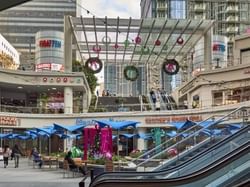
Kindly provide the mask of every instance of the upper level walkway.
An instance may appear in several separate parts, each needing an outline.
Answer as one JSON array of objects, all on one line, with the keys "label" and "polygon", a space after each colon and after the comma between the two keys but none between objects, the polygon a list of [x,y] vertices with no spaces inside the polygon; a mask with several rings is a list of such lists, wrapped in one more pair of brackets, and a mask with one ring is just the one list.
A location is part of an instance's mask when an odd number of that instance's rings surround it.
[{"label": "upper level walkway", "polygon": [[82,177],[74,178],[63,178],[63,173],[62,169],[52,170],[33,168],[33,166],[32,165],[28,165],[28,159],[26,158],[21,158],[20,160],[20,164],[18,168],[14,168],[14,160],[9,160],[9,166],[6,168],[4,168],[3,163],[3,161],[0,161],[0,187],[54,187],[78,187],[79,183],[82,179]]}]

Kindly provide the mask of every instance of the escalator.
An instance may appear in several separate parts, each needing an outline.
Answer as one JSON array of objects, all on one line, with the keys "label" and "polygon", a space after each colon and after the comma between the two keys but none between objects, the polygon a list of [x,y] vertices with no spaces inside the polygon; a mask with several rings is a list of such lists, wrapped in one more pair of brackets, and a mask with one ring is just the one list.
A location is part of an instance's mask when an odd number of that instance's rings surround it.
[{"label": "escalator", "polygon": [[235,149],[231,152],[225,155],[211,164],[203,168],[188,175],[171,179],[156,178],[148,178],[142,177],[141,173],[134,173],[134,177],[126,178],[128,177],[120,177],[118,171],[116,177],[108,177],[102,180],[96,180],[97,178],[90,184],[90,187],[105,187],[110,186],[123,187],[127,186],[140,187],[140,186],[147,187],[162,187],[169,186],[167,187],[176,186],[190,187],[197,186],[205,186],[209,187],[216,186],[227,186],[229,180],[231,184],[240,178],[246,181],[249,179],[246,177],[250,175],[250,141],[247,141],[246,143],[239,147]]},{"label": "escalator", "polygon": [[244,144],[248,142],[250,138],[249,135],[250,126],[246,126],[231,136],[224,139],[213,146],[208,150],[206,150],[187,161],[173,168],[159,171],[149,172],[110,172],[104,173],[98,176],[94,179],[93,183],[95,183],[102,180],[116,178],[134,178],[138,179],[138,178],[142,179],[143,178],[148,179],[148,178],[152,179],[161,178],[167,178],[185,175],[189,173],[191,173],[200,169],[203,167],[208,165],[213,162],[217,159],[222,157],[236,147],[231,147],[231,145],[235,145],[237,144],[239,146]]},{"label": "escalator", "polygon": [[[145,171],[151,171],[155,169],[151,164],[154,159],[162,159],[161,165],[169,164],[170,161],[176,163],[180,161],[183,157],[188,157],[192,154],[201,152],[205,149],[207,149],[219,140],[219,138],[215,139],[216,138],[211,138],[211,134],[204,135],[206,132],[211,131],[219,125],[227,120],[229,120],[238,112],[239,112],[245,108],[241,107],[215,120],[215,116],[212,116],[180,133],[152,149],[146,152],[140,156],[132,160],[129,164],[130,168],[136,168],[141,167]],[[173,150],[176,150],[177,154],[172,155],[168,153]],[[174,166],[177,164],[173,165]]]}]

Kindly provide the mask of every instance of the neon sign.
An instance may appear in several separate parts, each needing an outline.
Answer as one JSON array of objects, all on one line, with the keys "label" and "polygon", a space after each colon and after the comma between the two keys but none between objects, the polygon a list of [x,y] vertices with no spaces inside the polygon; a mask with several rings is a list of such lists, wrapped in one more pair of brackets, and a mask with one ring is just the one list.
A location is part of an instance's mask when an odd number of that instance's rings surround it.
[{"label": "neon sign", "polygon": [[214,44],[213,47],[213,51],[224,52],[225,52],[225,45],[221,44]]},{"label": "neon sign", "polygon": [[61,41],[55,40],[40,40],[39,45],[40,47],[45,48],[61,48]]}]

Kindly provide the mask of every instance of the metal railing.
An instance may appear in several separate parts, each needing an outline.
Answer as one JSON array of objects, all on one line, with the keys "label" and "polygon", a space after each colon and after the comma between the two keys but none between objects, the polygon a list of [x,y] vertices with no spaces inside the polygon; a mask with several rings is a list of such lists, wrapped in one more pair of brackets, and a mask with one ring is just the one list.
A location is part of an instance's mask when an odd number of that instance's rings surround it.
[{"label": "metal railing", "polygon": [[[243,123],[244,121],[244,109],[247,108],[243,106],[236,109],[227,114],[222,117],[220,117],[216,120],[213,120],[213,122],[202,125],[203,124],[208,121],[212,119],[215,119],[216,116],[212,116],[197,124],[179,133],[175,136],[166,141],[152,149],[146,152],[140,156],[132,160],[129,164],[132,167],[136,167],[136,168],[140,166],[145,165],[151,161],[156,158],[160,159],[164,158],[164,154],[168,153],[167,158],[171,153],[170,149],[175,149],[171,151],[177,150],[177,154],[187,149],[182,146],[183,145],[188,145],[192,141],[191,145],[192,147],[199,144],[206,140],[199,137],[199,133],[205,132],[207,129],[220,123],[230,119],[235,119],[235,114],[241,110],[243,114],[239,116]],[[209,138],[211,137],[206,137]]]}]

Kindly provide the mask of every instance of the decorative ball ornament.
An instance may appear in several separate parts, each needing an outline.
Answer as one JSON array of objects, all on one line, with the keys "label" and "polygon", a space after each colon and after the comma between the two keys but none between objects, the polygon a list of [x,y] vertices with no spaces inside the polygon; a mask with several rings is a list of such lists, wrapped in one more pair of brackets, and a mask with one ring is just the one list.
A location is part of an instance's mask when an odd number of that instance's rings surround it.
[{"label": "decorative ball ornament", "polygon": [[142,47],[141,49],[141,53],[142,55],[146,55],[150,53],[150,51],[149,47]]},{"label": "decorative ball ornament", "polygon": [[177,39],[177,43],[180,45],[181,45],[185,42],[184,41],[182,37],[178,37]]},{"label": "decorative ball ornament", "polygon": [[61,78],[58,77],[56,80],[57,83],[60,83],[61,82]]},{"label": "decorative ball ornament", "polygon": [[106,45],[109,45],[111,42],[111,38],[108,36],[104,36],[102,39],[102,43]]},{"label": "decorative ball ornament", "polygon": [[116,49],[120,48],[118,47],[120,46],[116,43],[113,47]]},{"label": "decorative ball ornament", "polygon": [[160,46],[161,45],[161,41],[160,40],[156,40],[155,43],[156,46]]},{"label": "decorative ball ornament", "polygon": [[125,47],[128,47],[130,45],[130,41],[128,40],[126,40],[123,42]]},{"label": "decorative ball ornament", "polygon": [[124,70],[124,75],[126,80],[133,81],[134,81],[138,78],[139,74],[139,70],[134,66],[126,66]]},{"label": "decorative ball ornament", "polygon": [[43,82],[47,82],[47,78],[45,76],[43,79]]},{"label": "decorative ball ornament", "polygon": [[85,67],[91,71],[91,72],[95,74],[100,72],[102,70],[103,64],[101,60],[97,57],[92,57],[88,59],[85,64]]},{"label": "decorative ball ornament", "polygon": [[137,36],[135,39],[135,43],[138,44],[140,44],[142,40],[141,37]]},{"label": "decorative ball ornament", "polygon": [[179,66],[178,62],[174,59],[168,59],[163,63],[162,67],[165,73],[167,73],[169,75],[174,75],[178,73],[179,71],[180,66]]},{"label": "decorative ball ornament", "polygon": [[99,53],[101,50],[101,46],[100,46],[96,45],[98,46],[93,46],[92,50],[97,53]]},{"label": "decorative ball ornament", "polygon": [[64,84],[65,83],[69,80],[65,77],[63,79]]}]

